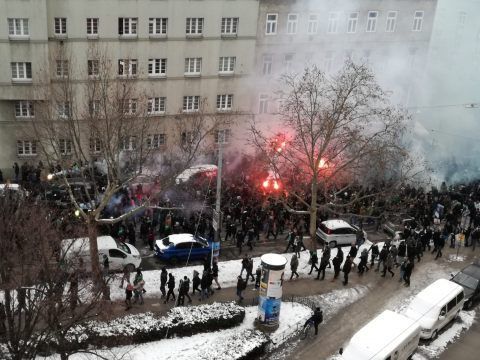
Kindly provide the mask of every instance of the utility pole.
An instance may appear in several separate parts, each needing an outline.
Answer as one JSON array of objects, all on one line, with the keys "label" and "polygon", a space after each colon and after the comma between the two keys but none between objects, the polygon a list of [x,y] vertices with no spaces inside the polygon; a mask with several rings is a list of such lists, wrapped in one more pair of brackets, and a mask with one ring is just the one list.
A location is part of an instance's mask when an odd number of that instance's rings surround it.
[{"label": "utility pole", "polygon": [[[219,133],[219,149],[218,156],[217,173],[216,196],[216,200],[213,224],[215,231],[215,243],[220,244],[221,230],[221,196],[222,176],[223,150],[224,134]],[[213,254],[213,245],[212,247],[212,256]],[[213,255],[212,260],[213,262]]]}]

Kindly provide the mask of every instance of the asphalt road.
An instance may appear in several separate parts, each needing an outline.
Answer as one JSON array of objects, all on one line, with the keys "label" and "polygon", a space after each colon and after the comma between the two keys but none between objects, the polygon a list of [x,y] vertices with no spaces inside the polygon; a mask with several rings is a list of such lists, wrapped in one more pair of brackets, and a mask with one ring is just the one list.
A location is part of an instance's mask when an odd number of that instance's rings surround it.
[{"label": "asphalt road", "polygon": [[449,360],[453,359],[458,360],[478,360],[480,357],[480,342],[479,344],[480,336],[480,313],[479,315],[480,308],[477,304],[476,311],[476,316],[474,324],[470,328],[467,332],[463,333],[461,337],[457,339],[455,343],[449,345],[445,352],[443,352],[439,358],[441,360]]}]

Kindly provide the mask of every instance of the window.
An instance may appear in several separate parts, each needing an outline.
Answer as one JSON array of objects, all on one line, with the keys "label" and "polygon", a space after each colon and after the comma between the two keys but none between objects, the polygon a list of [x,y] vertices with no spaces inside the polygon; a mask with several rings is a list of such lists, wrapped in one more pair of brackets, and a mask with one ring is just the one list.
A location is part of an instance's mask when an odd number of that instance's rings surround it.
[{"label": "window", "polygon": [[326,72],[330,72],[332,68],[333,62],[333,52],[329,51],[327,53],[326,51],[324,62],[324,69]]},{"label": "window", "polygon": [[308,26],[307,30],[308,34],[316,34],[318,31],[318,15],[316,14],[310,14],[308,20]]},{"label": "window", "polygon": [[190,76],[194,75],[196,76],[200,75],[201,72],[202,58],[185,58],[185,75],[189,75]]},{"label": "window", "polygon": [[185,146],[193,143],[194,139],[195,140],[192,132],[182,132],[181,135],[181,142],[183,146]]},{"label": "window", "polygon": [[136,18],[119,18],[118,21],[118,29],[119,35],[124,36],[136,36],[137,34],[137,29],[138,19]]},{"label": "window", "polygon": [[198,111],[199,109],[200,96],[184,96],[183,99],[183,111],[186,112],[191,112]]},{"label": "window", "polygon": [[69,65],[68,60],[56,60],[56,77],[61,78],[63,78],[68,77],[69,73]]},{"label": "window", "polygon": [[148,72],[149,76],[166,76],[167,59],[165,58],[161,58],[163,59],[149,59],[148,68]]},{"label": "window", "polygon": [[147,113],[150,115],[160,114],[164,114],[166,109],[166,97],[152,97],[154,98],[149,98],[148,101]]},{"label": "window", "polygon": [[287,19],[287,34],[295,34],[297,33],[298,23],[298,14],[288,14]]},{"label": "window", "polygon": [[146,144],[148,149],[156,149],[160,147],[161,146],[166,144],[166,134],[162,134],[153,134],[148,136],[146,140]]},{"label": "window", "polygon": [[237,35],[238,23],[239,18],[222,18],[221,28],[221,32],[222,36],[233,36]]},{"label": "window", "polygon": [[347,33],[356,33],[358,20],[358,12],[353,12],[349,14],[349,15],[347,23]]},{"label": "window", "polygon": [[264,55],[263,58],[263,66],[262,71],[263,75],[270,75],[272,71],[272,65],[273,59],[272,55]]},{"label": "window", "polygon": [[389,11],[387,14],[386,27],[385,31],[388,32],[395,32],[396,26],[397,12],[395,11]]},{"label": "window", "polygon": [[413,26],[412,31],[418,32],[422,30],[423,20],[424,16],[424,12],[422,11],[415,11],[414,16]]},{"label": "window", "polygon": [[71,116],[71,109],[70,104],[68,101],[65,101],[57,103],[57,113],[59,117],[63,118],[67,118]]},{"label": "window", "polygon": [[87,63],[88,72],[88,76],[93,77],[98,76],[99,74],[99,60],[88,60]]},{"label": "window", "polygon": [[109,257],[116,258],[122,258],[122,259],[127,257],[128,256],[119,250],[117,249],[110,249],[109,252]]},{"label": "window", "polygon": [[236,59],[236,57],[220,57],[219,60],[219,73],[224,74],[232,74],[234,71]]},{"label": "window", "polygon": [[456,305],[456,297],[453,298],[453,299],[448,302],[447,307],[447,313],[454,309]]},{"label": "window", "polygon": [[378,16],[378,12],[376,11],[369,11],[368,14],[367,21],[367,25],[366,32],[375,32],[376,30],[376,25]]},{"label": "window", "polygon": [[215,143],[218,144],[227,144],[230,140],[231,134],[231,130],[229,129],[225,129],[221,130],[217,130],[215,133]]},{"label": "window", "polygon": [[9,34],[10,36],[17,37],[25,37],[29,35],[28,19],[26,18],[9,18],[8,20]]},{"label": "window", "polygon": [[89,149],[91,154],[97,154],[101,153],[101,145],[100,138],[92,137],[89,140]]},{"label": "window", "polygon": [[225,95],[217,95],[217,110],[220,111],[228,111],[232,109],[233,99],[233,94],[229,94]]},{"label": "window", "polygon": [[289,72],[292,70],[294,54],[290,53],[291,54],[286,54],[284,58],[285,71],[288,72]]},{"label": "window", "polygon": [[457,304],[458,304],[463,300],[464,296],[464,292],[462,290],[462,292],[458,294],[456,298]]},{"label": "window", "polygon": [[167,35],[168,18],[149,18],[149,34],[152,35],[156,35],[163,36]]},{"label": "window", "polygon": [[87,18],[87,35],[90,36],[94,36],[98,35],[98,27],[99,19],[97,18]]},{"label": "window", "polygon": [[89,101],[89,115],[93,117],[95,117],[99,115],[100,114],[100,110],[101,104],[100,100],[91,100],[93,101]]},{"label": "window", "polygon": [[118,75],[123,76],[136,76],[137,74],[137,60],[135,59],[122,59],[118,60]]},{"label": "window", "polygon": [[203,23],[204,19],[202,18],[187,18],[186,21],[186,35],[189,36],[198,36],[202,35],[203,31]]},{"label": "window", "polygon": [[128,116],[135,115],[137,112],[137,99],[128,99],[123,101],[123,114]]},{"label": "window", "polygon": [[54,19],[55,23],[55,26],[54,31],[55,35],[66,35],[67,31],[67,19],[65,18],[56,18]]},{"label": "window", "polygon": [[266,34],[269,35],[275,35],[277,30],[277,22],[278,14],[274,13],[276,14],[267,14],[266,17]]},{"label": "window", "polygon": [[15,117],[19,118],[32,117],[34,116],[34,109],[33,102],[31,101],[21,100],[23,101],[16,101],[15,104]]},{"label": "window", "polygon": [[136,143],[137,141],[136,136],[128,136],[124,138],[123,138],[121,142],[121,149],[125,151],[131,151],[136,149]]},{"label": "window", "polygon": [[337,33],[338,31],[338,27],[339,13],[337,12],[331,12],[330,14],[329,12],[328,23],[328,27],[327,32],[330,33]]},{"label": "window", "polygon": [[31,63],[29,62],[12,62],[11,64],[12,76],[12,80],[21,81],[31,81],[32,79]]},{"label": "window", "polygon": [[59,149],[59,151],[61,155],[70,155],[72,152],[72,141],[69,139],[59,139],[59,145],[58,143]]},{"label": "window", "polygon": [[17,155],[21,156],[30,155],[37,155],[37,150],[36,141],[26,140],[17,140]]},{"label": "window", "polygon": [[259,114],[267,113],[268,111],[268,95],[264,94],[260,94],[259,99]]}]

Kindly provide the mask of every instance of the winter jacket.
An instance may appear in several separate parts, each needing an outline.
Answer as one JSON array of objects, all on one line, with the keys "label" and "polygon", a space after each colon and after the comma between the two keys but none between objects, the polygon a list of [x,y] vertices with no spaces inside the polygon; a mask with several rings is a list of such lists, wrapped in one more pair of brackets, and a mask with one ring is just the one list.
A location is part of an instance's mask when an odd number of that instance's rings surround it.
[{"label": "winter jacket", "polygon": [[161,286],[165,286],[167,282],[168,278],[168,272],[166,270],[162,270],[160,277],[161,282]]},{"label": "winter jacket", "polygon": [[352,262],[351,260],[347,258],[347,259],[344,264],[342,271],[347,274],[351,271],[352,266]]},{"label": "winter jacket", "polygon": [[296,268],[297,270],[299,264],[298,259],[296,255],[297,254],[294,254],[291,259],[290,264],[291,269],[292,271],[296,271]]},{"label": "winter jacket", "polygon": [[349,252],[350,257],[353,259],[355,258],[358,252],[358,248],[354,245],[352,245]]},{"label": "winter jacket", "polygon": [[171,275],[168,280],[167,287],[168,285],[168,289],[174,289],[175,287],[175,279],[173,275],[169,274],[170,275]]}]

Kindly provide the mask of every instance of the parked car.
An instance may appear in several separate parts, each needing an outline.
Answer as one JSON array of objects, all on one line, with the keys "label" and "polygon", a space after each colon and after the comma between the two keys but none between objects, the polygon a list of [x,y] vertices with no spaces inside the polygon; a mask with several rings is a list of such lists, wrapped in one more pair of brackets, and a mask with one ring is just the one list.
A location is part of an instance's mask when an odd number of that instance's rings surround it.
[{"label": "parked car", "polygon": [[421,328],[420,337],[423,339],[435,339],[439,331],[458,315],[463,307],[464,301],[464,292],[463,287],[451,281],[444,279],[439,279],[417,294],[405,311],[405,315],[411,319],[417,321]]},{"label": "parked car", "polygon": [[214,251],[218,251],[219,247],[218,243],[209,242],[205,239],[201,237],[186,233],[181,234],[176,234],[170,235],[160,240],[156,240],[155,249],[155,254],[159,259],[175,263],[181,260],[192,259],[199,259],[203,258],[212,252],[212,246]]},{"label": "parked car", "polygon": [[[107,256],[109,260],[109,266],[110,270],[116,271],[123,270],[126,266],[130,271],[134,271],[141,263],[141,257],[139,251],[132,245],[117,241],[110,236],[98,236],[97,241],[98,253],[100,264],[103,262],[103,255]],[[67,239],[62,241],[62,250],[65,254],[65,259],[70,260],[74,263],[74,267],[78,265],[78,260],[82,258],[87,270],[90,271],[91,265],[89,238],[77,238],[75,239]]]},{"label": "parked car", "polygon": [[[357,242],[357,233],[363,230],[354,225],[351,225],[343,220],[327,220],[320,223],[317,229],[316,234],[320,241],[329,244],[330,247],[334,247],[338,245],[350,245]],[[367,235],[365,231],[363,231],[363,236],[366,241]]]},{"label": "parked car", "polygon": [[195,165],[188,168],[178,175],[175,180],[177,185],[180,184],[185,183],[191,180],[200,175],[211,176],[216,176],[217,170],[217,166],[210,164],[205,164],[203,165]]},{"label": "parked car", "polygon": [[383,231],[393,238],[395,240],[403,240],[403,232],[405,225],[409,224],[412,225],[415,223],[415,219],[410,217],[388,217],[383,226]]},{"label": "parked car", "polygon": [[343,352],[342,360],[389,360],[393,359],[398,360],[405,360],[410,359],[418,347],[420,334],[420,328],[416,321],[409,318],[403,315],[389,310],[385,310],[362,328],[352,337],[348,345]]},{"label": "parked car", "polygon": [[478,259],[476,262],[469,265],[452,277],[451,281],[455,282],[464,288],[465,298],[464,308],[467,309],[471,307],[476,300],[480,299],[480,262]]}]

